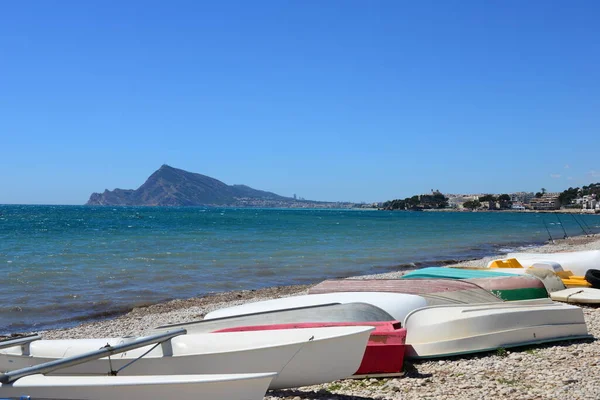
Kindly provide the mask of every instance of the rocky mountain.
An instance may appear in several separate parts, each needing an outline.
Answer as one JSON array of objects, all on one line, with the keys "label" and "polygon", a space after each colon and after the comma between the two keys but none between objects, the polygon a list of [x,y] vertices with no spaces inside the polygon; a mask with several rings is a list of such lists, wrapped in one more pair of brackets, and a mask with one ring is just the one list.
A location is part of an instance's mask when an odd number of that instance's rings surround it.
[{"label": "rocky mountain", "polygon": [[269,192],[254,189],[244,185],[228,185],[216,179],[196,173],[189,172],[166,165],[162,165],[159,169],[150,176],[138,189],[132,190],[116,189],[112,191],[106,190],[102,193],[93,193],[86,204],[91,205],[155,206],[194,206],[203,205],[226,206],[262,206],[267,207],[290,206],[299,202],[292,198],[282,196]]}]

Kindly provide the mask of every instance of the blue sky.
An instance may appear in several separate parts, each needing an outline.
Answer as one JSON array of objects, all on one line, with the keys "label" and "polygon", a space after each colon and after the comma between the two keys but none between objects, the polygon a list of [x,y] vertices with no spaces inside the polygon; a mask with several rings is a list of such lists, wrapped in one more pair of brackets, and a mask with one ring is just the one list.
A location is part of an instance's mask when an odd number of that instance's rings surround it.
[{"label": "blue sky", "polygon": [[600,126],[600,4],[596,1],[269,1],[61,1],[40,1],[2,2],[0,10],[0,203],[84,204],[91,193],[116,188],[137,188],[163,163],[214,177],[230,184],[239,183],[289,196],[294,194],[314,200],[382,201],[437,189],[447,193],[537,191],[543,186],[551,192],[600,181],[598,154]]}]

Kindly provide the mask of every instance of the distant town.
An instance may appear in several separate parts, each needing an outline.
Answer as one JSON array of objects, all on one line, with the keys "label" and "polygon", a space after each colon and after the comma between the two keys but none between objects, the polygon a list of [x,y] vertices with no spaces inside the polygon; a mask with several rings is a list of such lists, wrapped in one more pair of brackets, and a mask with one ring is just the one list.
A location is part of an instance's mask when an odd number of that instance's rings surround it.
[{"label": "distant town", "polygon": [[433,210],[480,211],[510,210],[515,211],[554,211],[596,213],[600,213],[600,182],[579,188],[570,188],[562,192],[548,192],[543,188],[538,192],[520,192],[501,194],[444,194],[437,190],[432,190],[430,194],[415,195],[409,198],[392,200],[371,205],[384,210],[412,210],[416,211]]},{"label": "distant town", "polygon": [[543,188],[538,192],[519,192],[500,194],[479,193],[475,194],[460,194],[442,193],[438,190],[432,190],[431,193],[416,195],[409,198],[399,199],[383,202],[366,203],[310,201],[294,194],[293,200],[282,200],[247,198],[236,198],[236,206],[242,207],[317,208],[330,209],[334,208],[345,209],[357,208],[365,209],[426,211],[503,211],[552,211],[600,213],[600,183],[578,188],[570,188],[562,192],[548,192]]}]

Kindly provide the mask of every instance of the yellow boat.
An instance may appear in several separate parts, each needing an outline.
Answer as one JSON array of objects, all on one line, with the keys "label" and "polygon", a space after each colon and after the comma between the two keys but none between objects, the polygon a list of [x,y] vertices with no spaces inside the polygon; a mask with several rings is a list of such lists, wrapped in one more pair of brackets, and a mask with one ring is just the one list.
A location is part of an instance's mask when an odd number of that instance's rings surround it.
[{"label": "yellow boat", "polygon": [[[556,271],[555,269],[554,273],[561,279],[563,283],[567,288],[576,287],[592,287],[592,285],[586,280],[584,276],[576,276],[570,271]],[[520,268],[524,273],[526,269],[522,266],[516,258],[510,258],[508,259],[502,259],[494,260],[489,263],[488,267],[492,269],[505,269],[509,268],[514,270],[516,269],[515,273],[519,273]],[[512,272],[511,270],[506,272]]]}]

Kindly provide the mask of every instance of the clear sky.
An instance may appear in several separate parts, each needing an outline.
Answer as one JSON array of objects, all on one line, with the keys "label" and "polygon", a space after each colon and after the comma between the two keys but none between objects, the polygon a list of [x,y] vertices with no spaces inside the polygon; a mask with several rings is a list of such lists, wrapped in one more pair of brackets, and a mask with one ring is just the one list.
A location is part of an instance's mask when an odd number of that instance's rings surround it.
[{"label": "clear sky", "polygon": [[537,191],[542,187],[554,191],[600,181],[599,148],[600,138],[600,1],[507,0],[369,1],[260,1],[12,1],[0,3],[0,203],[84,204],[91,193],[117,188],[138,188],[162,163],[214,177],[228,184],[243,184],[289,196],[296,195],[315,200],[384,201],[438,189],[446,193]]}]

